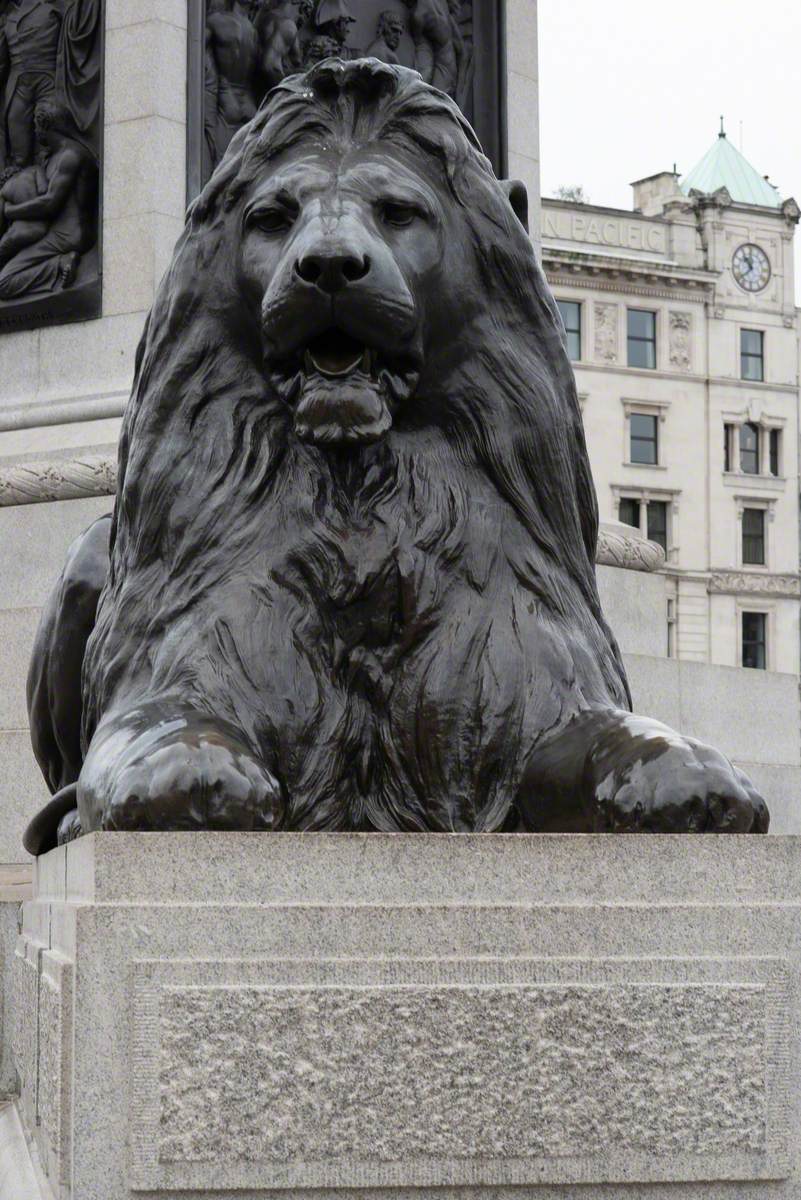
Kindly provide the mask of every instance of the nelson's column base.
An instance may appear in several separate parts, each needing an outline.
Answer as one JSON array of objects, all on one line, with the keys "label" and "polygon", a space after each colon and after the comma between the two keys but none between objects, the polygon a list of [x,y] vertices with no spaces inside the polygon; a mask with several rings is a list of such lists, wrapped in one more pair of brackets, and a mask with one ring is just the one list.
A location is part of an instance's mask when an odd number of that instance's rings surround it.
[{"label": "nelson's column base", "polygon": [[[86,837],[39,858],[14,962],[14,1049],[22,1097],[0,1131],[0,1158],[26,1149],[58,1200],[134,1200],[135,1196],[246,1200],[414,1200],[455,1198],[625,1200],[800,1198],[801,837],[710,836],[365,835],[105,833]],[[18,1114],[30,1141],[20,1147]]]}]

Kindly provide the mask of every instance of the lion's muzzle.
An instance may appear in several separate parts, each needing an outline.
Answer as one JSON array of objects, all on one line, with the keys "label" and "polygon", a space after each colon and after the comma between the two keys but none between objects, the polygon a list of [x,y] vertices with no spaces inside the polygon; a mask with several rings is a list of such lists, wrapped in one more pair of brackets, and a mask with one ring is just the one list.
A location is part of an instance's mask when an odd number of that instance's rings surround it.
[{"label": "lion's muzzle", "polygon": [[295,409],[295,430],[300,439],[322,445],[370,444],[381,438],[392,426],[394,409],[399,401],[409,395],[413,382],[408,373],[393,370],[376,351],[336,327],[331,327],[322,334],[311,340],[302,353],[300,365],[293,382],[293,401]]},{"label": "lion's muzzle", "polygon": [[294,410],[295,430],[299,438],[325,447],[376,442],[391,428],[397,407],[413,394],[419,378],[421,356],[415,347],[416,307],[405,279],[389,249],[367,226],[346,212],[328,220],[317,214],[299,229],[271,282],[262,305],[266,365],[273,385]]}]

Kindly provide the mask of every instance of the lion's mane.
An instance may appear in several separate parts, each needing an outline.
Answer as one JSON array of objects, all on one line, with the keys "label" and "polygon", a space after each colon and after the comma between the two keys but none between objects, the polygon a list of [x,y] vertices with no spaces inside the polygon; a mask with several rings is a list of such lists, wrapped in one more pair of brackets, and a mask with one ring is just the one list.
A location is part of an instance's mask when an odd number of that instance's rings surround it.
[{"label": "lion's mane", "polygon": [[[296,539],[305,563],[291,587],[297,626],[318,599],[297,583],[315,569],[335,588],[336,535],[311,546],[307,529],[286,527],[290,494],[310,493],[310,512],[335,485],[323,450],[296,444],[284,402],[271,391],[262,360],[258,313],[244,301],[235,266],[243,197],[250,186],[293,146],[382,140],[412,155],[458,213],[485,291],[486,307],[478,337],[455,353],[447,380],[422,379],[432,428],[407,432],[395,428],[370,454],[393,456],[390,479],[375,496],[365,484],[361,503],[381,510],[382,522],[415,525],[418,558],[424,551],[444,569],[460,559],[488,559],[487,531],[471,508],[471,480],[477,473],[510,512],[510,534],[491,553],[503,554],[538,614],[578,649],[576,692],[590,702],[630,706],[618,650],[601,614],[594,572],[597,509],[576,393],[557,312],[532,246],[456,104],[405,69],[365,60],[345,64],[329,61],[284,82],[268,96],[254,120],[237,134],[219,168],[194,204],[138,346],[135,384],[123,423],[109,576],[84,664],[84,744],[105,712],[157,689],[179,692],[240,725],[262,751],[274,722],[265,688],[270,664],[256,666],[228,624],[199,645],[198,614],[227,580],[252,570],[247,605],[258,587],[267,609],[275,591],[260,575],[260,556],[271,538]],[[375,683],[327,725],[317,712],[328,757],[339,737],[342,758],[353,757],[380,690]],[[402,791],[415,792],[420,811],[383,820],[386,827],[454,827],[458,820],[420,815],[448,773],[433,762],[406,770]],[[293,818],[295,827],[323,826],[310,812],[318,762],[292,766],[306,791]],[[322,676],[335,670],[321,648],[309,711],[324,704]],[[501,803],[493,788],[480,827],[498,827],[504,820]],[[278,689],[304,688],[309,646],[294,678],[277,681]],[[430,670],[433,615],[421,637],[428,647],[417,674]],[[453,668],[482,672],[477,648]],[[319,810],[329,806],[328,828],[345,826],[324,795]],[[476,706],[493,706],[487,688],[479,683]],[[477,568],[476,591],[493,586]],[[515,707],[501,687],[495,706]],[[556,719],[544,704],[542,727]],[[533,684],[549,695],[548,679]]]}]

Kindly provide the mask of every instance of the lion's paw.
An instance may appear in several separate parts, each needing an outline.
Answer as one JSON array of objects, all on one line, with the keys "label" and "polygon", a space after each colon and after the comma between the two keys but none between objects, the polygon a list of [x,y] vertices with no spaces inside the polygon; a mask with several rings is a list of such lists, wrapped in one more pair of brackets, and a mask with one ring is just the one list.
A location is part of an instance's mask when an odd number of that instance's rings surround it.
[{"label": "lion's paw", "polygon": [[283,813],[283,801],[279,784],[266,766],[255,758],[246,747],[222,730],[217,731],[209,721],[200,728],[176,721],[178,728],[164,727],[144,732],[128,745],[111,771],[106,771],[103,797],[94,796],[94,808],[100,817],[93,826],[106,830],[270,830],[279,827]]},{"label": "lion's paw", "polygon": [[769,825],[768,809],[765,801],[745,774],[729,762],[721,753],[695,740],[675,737],[661,752],[648,759],[634,760],[623,773],[615,772],[601,782],[596,792],[601,827],[609,831],[680,833],[696,832],[743,833],[766,833]]}]

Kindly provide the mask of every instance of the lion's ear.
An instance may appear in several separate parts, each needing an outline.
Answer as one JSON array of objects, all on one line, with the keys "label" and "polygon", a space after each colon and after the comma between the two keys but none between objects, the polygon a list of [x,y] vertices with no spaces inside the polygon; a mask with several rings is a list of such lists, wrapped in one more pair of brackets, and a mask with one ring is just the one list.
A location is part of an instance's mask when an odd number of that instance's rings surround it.
[{"label": "lion's ear", "polygon": [[515,214],[525,230],[529,232],[528,217],[528,197],[526,185],[521,180],[500,180],[500,184],[508,199]]}]

